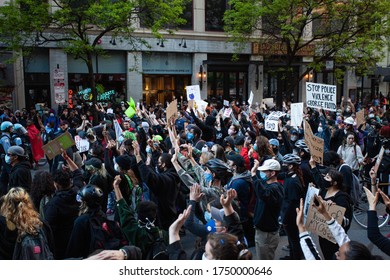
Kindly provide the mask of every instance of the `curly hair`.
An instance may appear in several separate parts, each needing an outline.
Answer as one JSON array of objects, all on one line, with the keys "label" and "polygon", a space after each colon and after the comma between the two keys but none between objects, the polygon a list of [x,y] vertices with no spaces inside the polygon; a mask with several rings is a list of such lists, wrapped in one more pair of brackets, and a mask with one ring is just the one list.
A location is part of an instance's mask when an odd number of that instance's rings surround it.
[{"label": "curly hair", "polygon": [[15,225],[15,226],[18,231],[19,236],[26,234],[30,234],[35,235],[42,226],[43,224],[39,217],[39,213],[35,210],[31,199],[29,195],[23,188],[19,187],[15,187],[10,189],[9,191],[4,197],[2,205],[0,209],[1,214],[5,217],[7,221]]},{"label": "curly hair", "polygon": [[32,183],[30,192],[30,196],[34,204],[36,210],[40,209],[39,208],[40,203],[41,199],[45,196],[50,196],[55,192],[54,181],[52,176],[50,172],[44,171],[37,171],[34,176]]}]

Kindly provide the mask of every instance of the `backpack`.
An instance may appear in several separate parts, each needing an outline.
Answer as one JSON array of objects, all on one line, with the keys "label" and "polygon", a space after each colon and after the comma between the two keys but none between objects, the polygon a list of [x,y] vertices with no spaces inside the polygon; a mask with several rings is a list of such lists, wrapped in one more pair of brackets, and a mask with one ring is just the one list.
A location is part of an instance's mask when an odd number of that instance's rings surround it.
[{"label": "backpack", "polygon": [[156,236],[152,233],[148,231],[147,230],[148,237],[152,242],[152,244],[149,249],[146,255],[146,260],[169,260],[169,256],[168,254],[166,242],[164,240],[162,230],[158,229],[158,236]]},{"label": "backpack", "polygon": [[120,227],[119,223],[108,219],[104,217],[99,217],[95,216],[90,218],[90,232],[91,236],[90,245],[90,253],[94,252],[94,251],[99,249],[106,250],[118,250],[124,246],[128,245],[128,242],[125,238]]},{"label": "backpack", "polygon": [[[358,177],[353,173],[352,174],[352,179],[351,190],[349,194],[351,198],[353,205],[356,205],[360,198],[360,196],[363,190]],[[340,171],[343,166],[348,164],[344,164],[340,166],[339,171]]]},{"label": "backpack", "polygon": [[13,254],[13,260],[53,260],[54,258],[52,253],[48,245],[47,239],[42,229],[39,229],[37,235],[27,234],[21,236],[21,240],[16,242]]}]

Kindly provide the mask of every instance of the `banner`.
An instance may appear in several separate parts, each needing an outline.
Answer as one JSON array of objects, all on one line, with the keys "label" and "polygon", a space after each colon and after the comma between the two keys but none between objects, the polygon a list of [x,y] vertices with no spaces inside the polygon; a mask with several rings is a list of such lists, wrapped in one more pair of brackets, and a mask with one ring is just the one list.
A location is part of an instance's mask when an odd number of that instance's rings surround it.
[{"label": "banner", "polygon": [[308,122],[304,120],[304,136],[305,142],[309,149],[311,155],[316,162],[320,164],[323,164],[324,146],[324,140],[321,138],[314,135]]},{"label": "banner", "polygon": [[[310,201],[308,213],[305,226],[307,230],[332,242],[336,244],[336,241],[333,236],[329,228],[323,215],[321,214],[314,208],[313,204],[314,196]],[[332,217],[341,225],[346,209],[343,207],[339,206],[335,204],[329,205],[331,204],[324,204],[327,210],[331,217]]]},{"label": "banner", "polygon": [[306,103],[307,107],[322,109],[330,111],[336,111],[337,106],[336,101],[337,96],[336,93],[336,86],[332,85],[322,84],[307,82],[306,85]]},{"label": "banner", "polygon": [[279,111],[272,111],[267,117],[265,121],[265,130],[271,131],[278,132],[278,126],[279,120],[282,116],[286,115],[286,113]]},{"label": "banner", "polygon": [[291,126],[295,127],[300,126],[302,125],[303,117],[303,103],[292,103],[291,106],[291,115],[290,113],[291,121]]},{"label": "banner", "polygon": [[44,151],[49,160],[53,159],[57,155],[61,154],[61,149],[65,150],[75,145],[75,141],[71,135],[67,130],[66,132],[57,137],[41,147]]},{"label": "banner", "polygon": [[186,87],[187,96],[187,100],[201,100],[200,89],[199,85],[191,85]]},{"label": "banner", "polygon": [[76,135],[75,138],[75,143],[77,148],[80,153],[85,152],[89,150],[90,144],[88,140],[86,139],[81,138],[80,136]]}]

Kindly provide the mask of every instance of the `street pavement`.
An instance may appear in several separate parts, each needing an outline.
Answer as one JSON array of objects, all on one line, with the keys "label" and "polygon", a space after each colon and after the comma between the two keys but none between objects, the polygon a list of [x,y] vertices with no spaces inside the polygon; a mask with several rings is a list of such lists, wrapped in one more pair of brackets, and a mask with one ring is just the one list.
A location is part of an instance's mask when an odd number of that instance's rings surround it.
[{"label": "street pavement", "polygon": [[[353,220],[350,228],[348,234],[351,240],[358,241],[366,245],[370,249],[373,254],[382,256],[385,260],[390,260],[390,257],[385,254],[369,241],[367,237],[367,230],[359,225]],[[194,249],[196,238],[197,237],[193,235],[186,229],[186,234],[182,237],[182,241],[183,247],[186,252],[188,257],[190,256]],[[288,252],[281,249],[288,244],[287,236],[281,236],[279,245],[276,251],[275,260],[279,260],[279,259],[288,255]],[[37,170],[32,170],[32,176],[34,176],[35,172],[39,170],[44,170],[49,171],[49,165],[47,164],[43,166],[37,166]],[[390,234],[390,225],[387,225],[381,228],[381,233],[384,235]],[[315,235],[311,235],[317,246],[318,251],[320,251],[317,238]],[[250,250],[253,254],[254,258],[256,258],[256,256],[254,248],[250,248]]]}]

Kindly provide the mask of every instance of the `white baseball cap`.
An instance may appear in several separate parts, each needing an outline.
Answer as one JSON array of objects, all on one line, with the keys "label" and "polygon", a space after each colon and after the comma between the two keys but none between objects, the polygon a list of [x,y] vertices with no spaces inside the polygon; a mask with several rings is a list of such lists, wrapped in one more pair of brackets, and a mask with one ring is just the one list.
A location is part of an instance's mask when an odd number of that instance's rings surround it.
[{"label": "white baseball cap", "polygon": [[272,159],[269,159],[264,161],[263,165],[258,168],[259,171],[265,171],[269,170],[276,171],[280,171],[281,169],[280,163],[276,160]]}]

